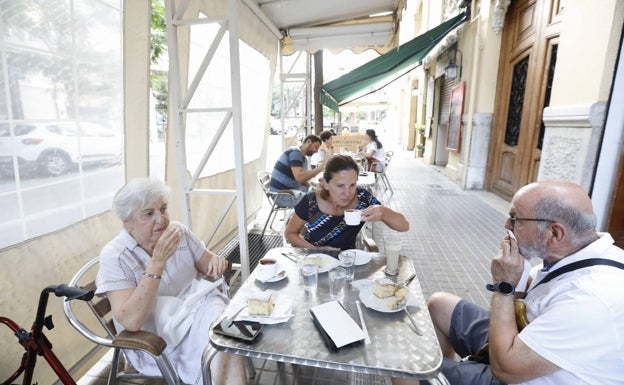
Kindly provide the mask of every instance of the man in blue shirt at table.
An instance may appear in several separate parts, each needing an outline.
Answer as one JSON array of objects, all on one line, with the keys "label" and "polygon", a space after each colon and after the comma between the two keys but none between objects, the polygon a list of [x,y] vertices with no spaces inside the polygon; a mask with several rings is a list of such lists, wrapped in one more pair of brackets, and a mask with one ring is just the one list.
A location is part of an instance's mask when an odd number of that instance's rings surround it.
[{"label": "man in blue shirt at table", "polygon": [[294,200],[286,195],[279,195],[276,204],[281,207],[293,207],[305,194],[308,190],[309,186],[308,181],[320,173],[324,170],[323,162],[319,163],[315,169],[308,170],[306,166],[306,156],[311,156],[317,152],[322,142],[318,136],[314,135],[308,135],[300,146],[293,146],[286,149],[275,163],[270,182],[270,192],[278,192],[288,190],[293,194]]}]

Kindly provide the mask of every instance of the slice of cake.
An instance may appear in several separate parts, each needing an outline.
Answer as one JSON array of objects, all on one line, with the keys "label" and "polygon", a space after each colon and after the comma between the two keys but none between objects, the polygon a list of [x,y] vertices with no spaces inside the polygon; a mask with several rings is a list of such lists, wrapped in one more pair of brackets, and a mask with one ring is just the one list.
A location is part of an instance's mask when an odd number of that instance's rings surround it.
[{"label": "slice of cake", "polygon": [[406,302],[406,297],[407,295],[409,290],[405,287],[401,287],[401,288],[395,291],[394,294],[393,298],[389,301],[387,305],[389,310],[395,310],[400,308],[404,306]]},{"label": "slice of cake", "polygon": [[313,264],[320,268],[321,268],[323,263],[322,258],[318,255],[308,255],[304,257],[304,259],[303,263],[306,264]]},{"label": "slice of cake", "polygon": [[387,278],[380,278],[374,280],[374,286],[373,291],[374,295],[381,299],[393,296],[396,290],[396,284],[391,280]]},{"label": "slice of cake", "polygon": [[393,298],[388,301],[387,306],[389,310],[396,310],[404,307],[406,299],[403,297],[404,298],[391,297]]},{"label": "slice of cake", "polygon": [[272,293],[258,292],[249,297],[247,302],[248,306],[248,315],[257,315],[266,316],[271,315],[275,305],[274,300]]},{"label": "slice of cake", "polygon": [[409,291],[410,290],[406,287],[401,287],[401,288],[395,291],[394,296],[398,298],[396,299],[402,300],[406,297]]}]

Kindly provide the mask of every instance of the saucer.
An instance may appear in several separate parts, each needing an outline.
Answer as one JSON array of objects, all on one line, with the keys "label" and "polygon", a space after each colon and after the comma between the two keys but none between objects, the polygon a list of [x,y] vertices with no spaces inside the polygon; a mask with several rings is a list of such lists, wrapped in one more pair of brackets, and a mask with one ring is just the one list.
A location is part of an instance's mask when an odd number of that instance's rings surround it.
[{"label": "saucer", "polygon": [[[278,269],[276,275],[270,278],[266,279],[261,279],[260,277],[256,277],[257,280],[263,283],[269,283],[281,281],[283,279],[287,276],[286,270],[284,269],[278,264]],[[283,271],[284,273],[285,274],[281,275],[280,275]]]}]

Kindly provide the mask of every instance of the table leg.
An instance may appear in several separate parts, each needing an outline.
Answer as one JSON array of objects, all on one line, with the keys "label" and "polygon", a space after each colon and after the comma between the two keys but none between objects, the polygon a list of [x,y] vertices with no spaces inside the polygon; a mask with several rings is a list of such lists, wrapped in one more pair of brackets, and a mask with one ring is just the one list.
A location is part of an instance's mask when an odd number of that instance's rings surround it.
[{"label": "table leg", "polygon": [[218,351],[209,344],[202,354],[203,381],[203,385],[212,385],[210,365],[217,352]]},{"label": "table leg", "polygon": [[[204,350],[202,356],[203,380],[203,385],[212,385],[211,372],[210,365],[217,353],[217,350],[210,345]],[[248,380],[251,384],[254,381],[256,373],[251,357],[245,356],[245,366]]]},{"label": "table leg", "polygon": [[431,379],[427,380],[428,383],[432,385],[451,385],[442,372],[439,372],[436,377]]}]

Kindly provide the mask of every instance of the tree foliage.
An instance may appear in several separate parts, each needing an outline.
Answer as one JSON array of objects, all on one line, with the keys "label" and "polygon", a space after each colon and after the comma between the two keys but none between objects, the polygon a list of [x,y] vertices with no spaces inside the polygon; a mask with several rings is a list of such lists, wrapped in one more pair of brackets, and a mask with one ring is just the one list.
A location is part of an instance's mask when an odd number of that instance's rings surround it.
[{"label": "tree foliage", "polygon": [[[151,64],[157,64],[167,54],[167,36],[164,0],[152,0],[151,25]],[[161,119],[166,121],[168,101],[168,74],[164,71],[158,71],[152,70],[150,76],[150,87],[156,102],[155,108]]]},{"label": "tree foliage", "polygon": [[165,16],[165,8],[163,0],[152,0],[151,27],[151,60],[152,64],[156,64],[163,54],[165,54],[167,49],[167,36]]}]

